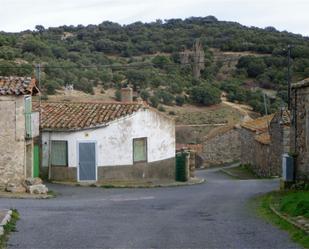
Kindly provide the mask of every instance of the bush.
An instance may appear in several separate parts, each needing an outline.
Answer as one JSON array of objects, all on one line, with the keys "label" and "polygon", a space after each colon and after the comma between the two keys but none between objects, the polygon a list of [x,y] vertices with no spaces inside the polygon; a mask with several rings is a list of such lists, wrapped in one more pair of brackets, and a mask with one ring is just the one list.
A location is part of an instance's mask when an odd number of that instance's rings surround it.
[{"label": "bush", "polygon": [[48,95],[54,95],[56,92],[56,85],[52,82],[47,82],[45,86],[47,96]]},{"label": "bush", "polygon": [[157,96],[160,101],[166,105],[172,105],[175,97],[174,96],[174,95],[164,90],[159,90],[155,95]]},{"label": "bush", "polygon": [[121,101],[121,92],[118,88],[115,92],[115,98],[117,101]]},{"label": "bush", "polygon": [[176,115],[175,111],[169,111],[169,115]]},{"label": "bush", "polygon": [[199,86],[195,86],[191,88],[190,93],[190,99],[191,99],[193,103],[199,104],[207,106],[220,103],[221,101],[220,96],[221,98],[221,92],[218,88],[214,87],[207,83],[203,83],[203,84]]},{"label": "bush", "polygon": [[150,105],[155,108],[157,108],[159,103],[159,99],[155,96],[151,96],[149,99],[150,101]]},{"label": "bush", "polygon": [[145,101],[147,101],[150,96],[149,92],[146,90],[142,90],[140,93],[141,98]]},{"label": "bush", "polygon": [[182,106],[185,102],[185,98],[183,96],[179,95],[177,95],[175,99],[176,105],[178,106]]},{"label": "bush", "polygon": [[161,105],[158,107],[158,110],[161,112],[165,112],[166,111],[164,107]]}]

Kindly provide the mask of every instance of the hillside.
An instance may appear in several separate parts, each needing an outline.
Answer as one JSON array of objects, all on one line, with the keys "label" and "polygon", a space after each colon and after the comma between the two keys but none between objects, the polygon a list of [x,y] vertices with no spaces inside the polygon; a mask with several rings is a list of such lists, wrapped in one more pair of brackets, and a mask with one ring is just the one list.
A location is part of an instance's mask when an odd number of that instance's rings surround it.
[{"label": "hillside", "polygon": [[67,84],[74,84],[74,89],[95,95],[94,89],[102,89],[96,94],[103,95],[109,89],[114,89],[118,98],[117,89],[124,85],[129,84],[134,88],[136,95],[148,100],[153,107],[180,105],[186,103],[202,106],[206,106],[220,103],[221,91],[226,92],[229,101],[251,104],[254,111],[264,113],[263,92],[269,95],[268,102],[269,111],[273,111],[286,100],[287,50],[288,43],[293,46],[291,54],[292,60],[293,81],[309,76],[309,38],[286,32],[280,32],[271,26],[264,29],[244,26],[234,22],[219,21],[213,16],[206,17],[192,17],[184,20],[176,19],[146,23],[138,22],[123,26],[107,21],[97,25],[79,26],[66,26],[46,28],[38,24],[33,32],[29,30],[18,33],[0,33],[0,75],[33,75],[36,64],[40,64],[40,70],[35,70],[36,74],[40,73],[41,87],[45,94],[54,95]]}]

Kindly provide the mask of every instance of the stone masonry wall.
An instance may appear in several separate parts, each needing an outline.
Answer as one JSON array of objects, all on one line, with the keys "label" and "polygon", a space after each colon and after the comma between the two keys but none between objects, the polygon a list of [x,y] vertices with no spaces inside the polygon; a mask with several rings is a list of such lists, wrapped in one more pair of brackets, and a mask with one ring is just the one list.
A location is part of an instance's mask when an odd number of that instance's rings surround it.
[{"label": "stone masonry wall", "polygon": [[260,176],[266,177],[274,175],[270,162],[270,146],[267,144],[263,144],[255,140],[256,133],[244,128],[240,129],[241,151],[241,164],[249,164],[254,173]]},{"label": "stone masonry wall", "polygon": [[254,137],[255,133],[246,129],[243,128],[239,130],[241,147],[241,163],[244,164],[252,164],[252,163],[254,160],[254,155],[255,151],[254,146],[252,146],[255,142],[255,141]]},{"label": "stone masonry wall", "polygon": [[24,179],[25,173],[25,130],[24,107],[24,101],[23,96],[18,97],[12,96],[0,96],[0,112],[1,116],[0,121],[0,187],[4,187],[8,182],[12,182],[17,183]]},{"label": "stone masonry wall", "polygon": [[208,167],[230,163],[240,160],[241,152],[241,145],[237,128],[233,128],[222,134],[219,134],[211,138],[204,142],[203,147],[203,153],[202,153],[204,161],[204,167]]},{"label": "stone masonry wall", "polygon": [[[305,179],[309,180],[309,86],[301,88],[293,89],[292,94],[292,98],[294,101],[294,94],[296,90],[297,96],[297,103],[296,112],[297,118],[296,123],[297,123],[296,146],[296,151],[297,157],[296,161],[297,165],[296,170],[296,179]],[[295,131],[293,125],[291,127],[291,147],[293,152],[295,151],[294,138]],[[293,100],[293,106],[295,104]]]},{"label": "stone masonry wall", "polygon": [[290,130],[289,126],[284,125],[279,122],[279,120],[273,120],[270,125],[270,137],[271,135],[270,151],[269,155],[270,159],[270,171],[271,175],[276,175],[280,176],[282,173],[282,154],[285,153],[289,153],[290,151],[289,140],[290,142]]}]

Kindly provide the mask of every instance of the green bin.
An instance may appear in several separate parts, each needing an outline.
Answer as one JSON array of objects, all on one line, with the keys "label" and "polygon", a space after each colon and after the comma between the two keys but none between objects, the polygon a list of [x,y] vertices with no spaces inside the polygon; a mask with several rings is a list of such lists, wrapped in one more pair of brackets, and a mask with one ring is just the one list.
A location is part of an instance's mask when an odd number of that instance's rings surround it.
[{"label": "green bin", "polygon": [[176,181],[180,181],[184,182],[188,180],[187,177],[187,172],[186,161],[187,153],[185,152],[181,152],[176,154],[176,162],[175,179]]}]

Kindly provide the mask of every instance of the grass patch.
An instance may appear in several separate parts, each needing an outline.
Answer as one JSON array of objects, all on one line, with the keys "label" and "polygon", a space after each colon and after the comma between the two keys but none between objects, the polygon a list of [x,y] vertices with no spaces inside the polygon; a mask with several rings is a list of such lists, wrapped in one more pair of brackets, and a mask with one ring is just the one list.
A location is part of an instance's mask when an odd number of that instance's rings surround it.
[{"label": "grass patch", "polygon": [[283,212],[291,216],[305,216],[303,217],[309,218],[309,191],[289,191],[291,192],[287,192],[279,197],[278,196],[279,208],[280,212]]},{"label": "grass patch", "polygon": [[57,193],[52,190],[50,190],[47,192],[47,196],[48,195],[54,198],[57,196]]},{"label": "grass patch", "polygon": [[258,206],[257,211],[259,215],[260,216],[269,222],[288,232],[290,236],[291,239],[295,242],[301,245],[305,248],[309,249],[309,238],[308,234],[301,230],[297,228],[293,225],[286,221],[282,219],[271,211],[270,206],[270,205],[277,201],[281,199],[280,198],[286,194],[285,192],[272,192],[265,195],[259,197],[255,199],[257,202]]},{"label": "grass patch", "polygon": [[8,240],[9,234],[12,232],[16,232],[16,224],[18,219],[19,221],[19,214],[17,210],[15,209],[13,209],[12,212],[11,219],[4,227],[4,233],[1,237],[0,235],[0,249],[2,249],[6,248],[6,244]]}]

